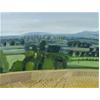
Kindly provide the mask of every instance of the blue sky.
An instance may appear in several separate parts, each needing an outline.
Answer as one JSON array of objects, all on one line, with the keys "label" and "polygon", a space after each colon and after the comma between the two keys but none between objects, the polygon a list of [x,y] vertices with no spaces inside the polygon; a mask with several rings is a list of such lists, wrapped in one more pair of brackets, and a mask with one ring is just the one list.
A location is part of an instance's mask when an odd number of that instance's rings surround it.
[{"label": "blue sky", "polygon": [[6,13],[0,13],[1,19],[0,24],[1,22],[1,31],[2,35],[12,35],[21,34],[29,32],[46,32],[59,33],[63,33],[67,34],[70,33],[74,33],[82,31],[98,31],[99,29],[99,22],[98,13],[86,13],[80,12],[75,13],[74,11],[74,13],[70,12],[72,13],[64,12],[66,13],[62,12],[64,13],[60,12],[58,13],[54,12],[56,13],[51,12],[53,13],[47,12],[49,13],[42,13],[44,12],[40,13],[39,12],[37,13],[28,12],[26,13],[21,12],[19,13],[13,13],[10,12]]}]

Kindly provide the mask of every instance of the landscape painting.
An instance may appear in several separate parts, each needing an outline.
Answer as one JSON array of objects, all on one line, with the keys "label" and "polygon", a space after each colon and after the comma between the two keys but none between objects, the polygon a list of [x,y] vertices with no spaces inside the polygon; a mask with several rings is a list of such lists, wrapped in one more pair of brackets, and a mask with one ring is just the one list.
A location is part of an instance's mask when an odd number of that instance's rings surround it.
[{"label": "landscape painting", "polygon": [[0,88],[99,88],[99,13],[95,12],[1,12],[0,15]]}]

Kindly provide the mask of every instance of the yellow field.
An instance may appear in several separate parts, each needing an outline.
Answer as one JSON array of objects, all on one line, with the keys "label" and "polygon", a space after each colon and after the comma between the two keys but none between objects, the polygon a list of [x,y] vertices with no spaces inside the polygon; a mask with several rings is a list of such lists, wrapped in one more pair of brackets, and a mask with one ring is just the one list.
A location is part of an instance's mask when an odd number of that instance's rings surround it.
[{"label": "yellow field", "polygon": [[[98,88],[99,86],[99,71],[97,70],[83,69],[85,70],[81,69],[69,69],[67,70],[46,70],[40,71],[24,72],[20,72],[10,73],[7,74],[9,78],[5,78],[5,79],[9,79],[13,74],[16,75],[15,79],[19,77],[20,77],[20,80],[22,76],[22,78],[28,78],[25,80],[27,81],[18,80],[20,81],[17,80],[15,83],[13,79],[11,79],[12,82],[0,85],[0,87],[15,88],[36,88],[34,87],[39,88]],[[28,73],[28,77],[27,76],[27,74],[26,75],[25,77],[25,75],[21,76],[21,73],[23,73],[22,74]],[[0,76],[3,77],[5,77],[5,75]],[[20,74],[19,76],[17,75]],[[30,80],[27,80],[28,79]]]}]

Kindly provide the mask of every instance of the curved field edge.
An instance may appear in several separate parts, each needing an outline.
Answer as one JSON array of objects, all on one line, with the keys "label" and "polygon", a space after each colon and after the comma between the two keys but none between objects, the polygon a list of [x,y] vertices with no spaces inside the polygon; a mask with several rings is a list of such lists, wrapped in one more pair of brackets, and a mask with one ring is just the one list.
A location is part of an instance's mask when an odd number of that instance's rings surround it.
[{"label": "curved field edge", "polygon": [[91,69],[69,69],[67,70],[50,70],[34,71],[17,72],[16,72],[1,74],[0,75],[1,84],[0,87],[3,88],[3,87],[10,88],[98,88],[99,86],[99,70]]},{"label": "curved field edge", "polygon": [[[78,68],[81,69],[86,69],[84,68],[89,69],[99,69],[99,61],[70,61],[72,62],[68,62],[68,64],[67,68],[70,69],[68,68],[73,69],[77,68],[76,69]],[[25,57],[25,55],[21,54],[17,55],[6,55],[8,63],[9,63],[9,68],[11,68],[11,67],[15,61],[22,61]],[[50,62],[50,59],[46,59],[44,66],[45,70],[46,69],[45,66],[49,66],[48,68],[48,69],[51,68],[50,66],[52,66]],[[80,58],[81,59],[83,57],[78,57],[74,58],[73,56],[73,59],[79,59]],[[91,59],[93,58],[91,57],[90,57]],[[85,56],[84,59],[86,58]],[[88,56],[88,58],[89,58],[89,57]]]}]

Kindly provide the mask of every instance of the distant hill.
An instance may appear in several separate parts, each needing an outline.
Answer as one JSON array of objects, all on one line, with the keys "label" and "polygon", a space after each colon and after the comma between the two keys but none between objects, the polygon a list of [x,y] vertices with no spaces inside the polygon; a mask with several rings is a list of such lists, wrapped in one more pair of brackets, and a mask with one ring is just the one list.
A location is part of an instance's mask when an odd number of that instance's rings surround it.
[{"label": "distant hill", "polygon": [[7,36],[0,36],[0,39],[17,39],[15,38],[20,39],[21,37],[21,35],[11,35]]},{"label": "distant hill", "polygon": [[36,35],[48,35],[52,33],[49,32],[29,32],[22,35],[28,36],[29,34],[29,36]]},{"label": "distant hill", "polygon": [[76,38],[86,38],[95,39],[99,39],[99,31],[82,31],[84,32],[80,32],[72,34],[67,34],[66,37],[73,38],[71,37]]},{"label": "distant hill", "polygon": [[61,35],[66,37],[67,38],[84,38],[95,39],[99,39],[99,31],[83,31],[81,32],[68,34],[66,33],[58,33],[44,32],[31,32],[25,33],[21,35],[17,35],[13,36],[14,35],[6,36],[0,36],[0,38],[4,39],[3,38],[9,39],[14,38],[12,39],[17,38],[19,38],[24,36],[28,36],[39,35],[56,35],[54,36],[60,35],[61,37]]}]

